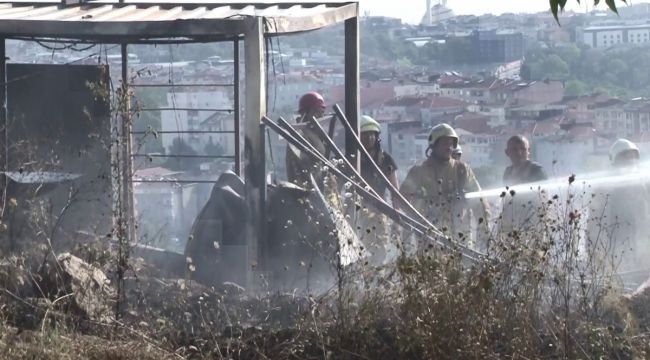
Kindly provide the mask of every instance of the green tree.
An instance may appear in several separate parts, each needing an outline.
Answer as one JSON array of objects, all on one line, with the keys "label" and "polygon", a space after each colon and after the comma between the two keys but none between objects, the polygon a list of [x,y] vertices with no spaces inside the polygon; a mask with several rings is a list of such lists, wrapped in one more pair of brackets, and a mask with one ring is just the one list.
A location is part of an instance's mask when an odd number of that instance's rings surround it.
[{"label": "green tree", "polygon": [[[551,11],[557,22],[559,23],[558,16],[559,11],[564,10],[567,0],[549,0]],[[605,0],[606,4],[612,12],[618,13],[617,9],[616,0]],[[600,0],[594,0],[594,5],[600,4]],[[618,0],[624,4],[628,1],[624,0]],[[575,0],[579,3],[580,3],[580,0]]]},{"label": "green tree", "polygon": [[565,95],[570,96],[580,96],[588,93],[589,89],[587,85],[581,81],[577,80],[571,80],[566,83],[565,90]]},{"label": "green tree", "polygon": [[569,74],[569,66],[561,57],[556,54],[553,54],[546,58],[545,58],[541,65],[540,69],[543,74],[539,74],[540,79],[541,78],[562,79],[567,77]]},{"label": "green tree", "polygon": [[579,61],[581,56],[581,51],[575,44],[570,44],[570,45],[557,48],[557,53],[559,57],[568,64],[572,71],[579,65]]}]

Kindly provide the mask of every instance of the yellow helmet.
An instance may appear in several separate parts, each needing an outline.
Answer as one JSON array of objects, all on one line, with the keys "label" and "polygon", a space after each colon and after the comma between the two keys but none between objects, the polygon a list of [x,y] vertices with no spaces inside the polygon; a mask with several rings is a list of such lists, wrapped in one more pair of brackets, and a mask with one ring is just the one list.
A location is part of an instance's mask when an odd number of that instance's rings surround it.
[{"label": "yellow helmet", "polygon": [[365,115],[361,117],[360,128],[360,132],[375,131],[373,132],[381,133],[381,127],[379,123],[371,117],[366,115]]},{"label": "yellow helmet", "polygon": [[630,151],[636,152],[638,158],[639,154],[640,156],[640,152],[636,144],[626,139],[621,138],[615,141],[613,145],[611,146],[609,151],[610,161],[615,162],[617,157],[621,154],[625,152]]},{"label": "yellow helmet", "polygon": [[455,143],[455,147],[457,147],[459,139],[457,134],[453,128],[449,125],[445,123],[442,123],[437,125],[432,128],[429,135],[428,142],[430,146],[434,146],[437,140],[443,137],[450,137],[454,139]]}]

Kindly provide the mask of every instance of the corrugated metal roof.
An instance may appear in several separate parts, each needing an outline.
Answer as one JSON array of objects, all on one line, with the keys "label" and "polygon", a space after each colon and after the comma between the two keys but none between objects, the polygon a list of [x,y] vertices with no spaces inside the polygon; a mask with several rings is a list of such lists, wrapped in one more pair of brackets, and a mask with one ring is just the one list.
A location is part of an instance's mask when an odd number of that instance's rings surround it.
[{"label": "corrugated metal roof", "polygon": [[354,1],[318,3],[310,1],[302,2],[261,2],[249,3],[233,1],[229,2],[185,1],[165,2],[144,0],[121,3],[106,1],[95,1],[77,5],[63,5],[59,2],[37,1],[17,1],[0,3],[0,35],[7,37],[57,37],[87,39],[104,39],[108,37],[133,37],[137,38],[180,37],[235,36],[242,34],[245,29],[244,20],[261,17],[265,19],[267,34],[279,34],[313,30],[358,16],[358,3]]}]

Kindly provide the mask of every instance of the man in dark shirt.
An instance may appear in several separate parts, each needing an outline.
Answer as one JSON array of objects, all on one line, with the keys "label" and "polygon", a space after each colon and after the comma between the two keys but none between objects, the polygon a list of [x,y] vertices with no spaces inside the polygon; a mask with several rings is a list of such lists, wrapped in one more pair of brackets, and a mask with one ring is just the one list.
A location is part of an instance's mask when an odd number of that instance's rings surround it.
[{"label": "man in dark shirt", "polygon": [[528,140],[523,135],[515,135],[510,138],[507,143],[507,147],[505,151],[506,155],[510,158],[512,165],[506,168],[503,177],[504,184],[510,186],[547,180],[547,176],[541,165],[530,160],[530,149]]},{"label": "man in dark shirt", "polygon": [[[501,219],[499,225],[500,235],[507,236],[512,230],[533,232],[544,224],[544,220],[547,213],[543,210],[542,203],[543,197],[536,193],[525,193],[503,198]],[[504,186],[511,186],[536,182],[546,180],[547,176],[541,165],[530,160],[530,150],[528,141],[523,135],[515,135],[508,140],[505,152],[511,161],[512,165],[506,168],[503,177]]]}]

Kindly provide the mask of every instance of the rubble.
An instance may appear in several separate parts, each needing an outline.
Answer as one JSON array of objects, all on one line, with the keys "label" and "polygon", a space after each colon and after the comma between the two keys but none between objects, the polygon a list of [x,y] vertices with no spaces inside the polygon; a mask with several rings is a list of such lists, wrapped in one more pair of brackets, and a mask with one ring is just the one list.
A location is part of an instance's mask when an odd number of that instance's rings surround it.
[{"label": "rubble", "polygon": [[82,317],[107,324],[114,320],[113,311],[113,304],[116,298],[116,292],[105,274],[98,268],[69,253],[62,253],[56,257],[56,261],[48,261],[44,267],[41,276],[41,281],[38,285],[50,299],[53,304],[69,296],[75,308],[80,312]]}]

